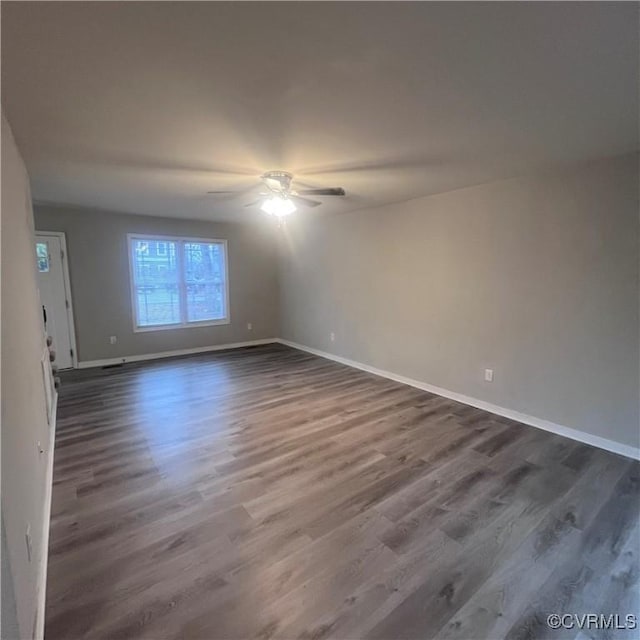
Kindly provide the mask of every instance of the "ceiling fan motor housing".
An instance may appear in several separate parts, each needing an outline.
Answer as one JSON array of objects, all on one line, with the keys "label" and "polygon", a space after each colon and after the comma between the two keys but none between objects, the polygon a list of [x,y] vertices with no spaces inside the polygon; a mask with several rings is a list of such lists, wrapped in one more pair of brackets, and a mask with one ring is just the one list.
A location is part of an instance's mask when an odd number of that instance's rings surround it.
[{"label": "ceiling fan motor housing", "polygon": [[269,171],[262,175],[261,178],[270,189],[283,193],[287,193],[290,191],[290,187],[293,176],[289,173],[284,171]]}]

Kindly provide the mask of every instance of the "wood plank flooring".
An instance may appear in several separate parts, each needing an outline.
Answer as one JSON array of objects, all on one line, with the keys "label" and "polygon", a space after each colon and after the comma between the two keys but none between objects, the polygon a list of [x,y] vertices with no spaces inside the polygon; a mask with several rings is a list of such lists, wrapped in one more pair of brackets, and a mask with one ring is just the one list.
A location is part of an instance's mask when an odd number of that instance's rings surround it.
[{"label": "wood plank flooring", "polygon": [[544,621],[549,613],[639,614],[638,576],[640,464],[431,394],[278,345],[269,346],[71,373],[64,377],[58,411],[46,618],[46,640],[90,638],[201,639],[425,639],[636,638],[637,630],[550,630]]}]

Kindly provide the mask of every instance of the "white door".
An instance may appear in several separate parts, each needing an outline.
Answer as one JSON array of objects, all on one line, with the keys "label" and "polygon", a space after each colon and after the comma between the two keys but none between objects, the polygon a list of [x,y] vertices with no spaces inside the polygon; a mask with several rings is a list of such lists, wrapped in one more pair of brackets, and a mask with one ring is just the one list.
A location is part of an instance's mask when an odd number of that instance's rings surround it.
[{"label": "white door", "polygon": [[52,337],[56,356],[55,363],[60,369],[73,368],[73,336],[70,324],[70,293],[67,289],[68,276],[66,275],[62,239],[60,235],[41,233],[36,233],[36,254],[38,277],[38,283],[41,302],[45,309],[47,334]]}]

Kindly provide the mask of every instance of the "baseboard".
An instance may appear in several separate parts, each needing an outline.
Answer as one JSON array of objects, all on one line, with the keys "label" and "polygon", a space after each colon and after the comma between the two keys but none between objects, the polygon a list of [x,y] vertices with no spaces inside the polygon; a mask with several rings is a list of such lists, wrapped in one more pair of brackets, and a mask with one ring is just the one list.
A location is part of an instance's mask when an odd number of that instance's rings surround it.
[{"label": "baseboard", "polygon": [[53,479],[53,464],[55,452],[55,429],[57,413],[58,393],[56,392],[53,403],[49,425],[49,445],[46,474],[47,480],[43,519],[41,561],[39,571],[37,591],[37,598],[36,621],[33,633],[34,640],[42,640],[44,636],[44,630],[46,599],[46,593],[49,547],[49,537],[51,514]]},{"label": "baseboard", "polygon": [[475,398],[404,376],[387,371],[352,360],[287,340],[277,339],[278,343],[303,351],[349,366],[448,398],[527,425],[531,426],[630,458],[640,459],[640,449],[598,436],[509,409]]},{"label": "baseboard", "polygon": [[145,354],[127,356],[87,361],[80,361],[77,367],[81,369],[99,367],[111,365],[159,359],[178,356],[196,354],[224,350],[255,346],[274,343],[278,341],[276,338],[267,338],[248,341],[192,348]]},{"label": "baseboard", "polygon": [[506,408],[469,396],[384,370],[333,354],[280,338],[268,338],[255,340],[202,347],[87,361],[80,361],[77,366],[82,369],[132,362],[137,362],[186,355],[278,343],[300,350],[389,379],[433,393],[543,430],[631,458],[640,460],[640,449],[543,419]]}]

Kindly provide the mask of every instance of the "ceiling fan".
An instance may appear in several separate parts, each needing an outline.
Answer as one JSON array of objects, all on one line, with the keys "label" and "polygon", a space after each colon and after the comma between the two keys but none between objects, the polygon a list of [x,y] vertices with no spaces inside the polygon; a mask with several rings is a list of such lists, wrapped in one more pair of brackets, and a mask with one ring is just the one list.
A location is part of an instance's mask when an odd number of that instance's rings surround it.
[{"label": "ceiling fan", "polygon": [[[246,205],[246,208],[260,204],[261,209],[268,214],[280,218],[290,215],[297,209],[296,204],[308,207],[316,207],[323,204],[319,201],[311,199],[304,196],[345,196],[346,192],[342,187],[293,190],[291,186],[293,175],[284,171],[268,171],[260,177],[266,190],[260,193],[261,198]],[[231,191],[209,191],[208,194],[222,194],[235,193]]]}]

